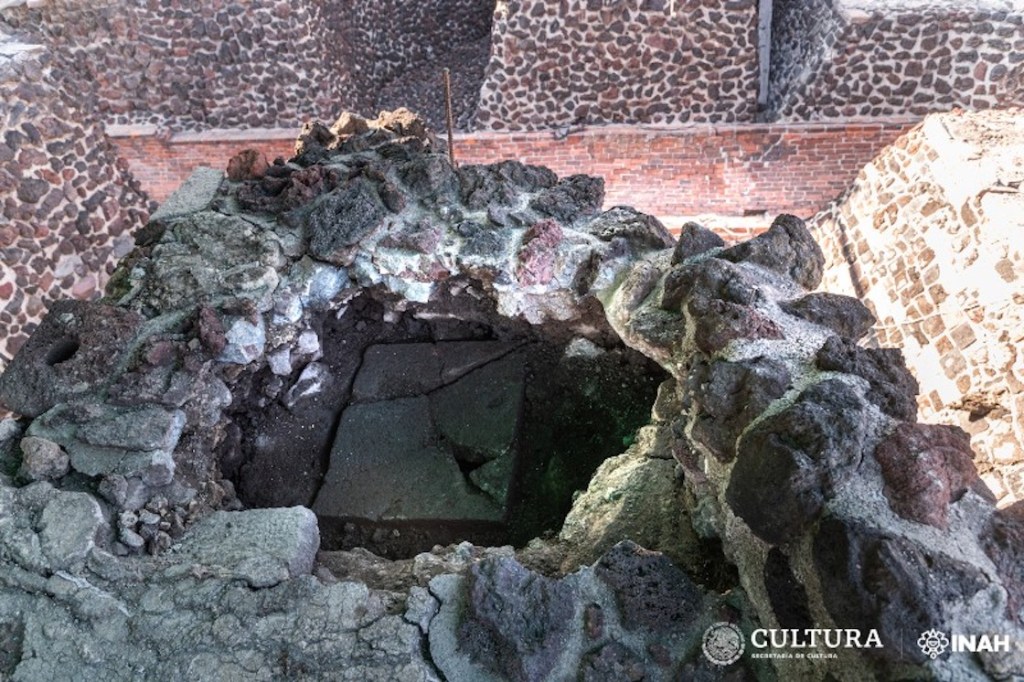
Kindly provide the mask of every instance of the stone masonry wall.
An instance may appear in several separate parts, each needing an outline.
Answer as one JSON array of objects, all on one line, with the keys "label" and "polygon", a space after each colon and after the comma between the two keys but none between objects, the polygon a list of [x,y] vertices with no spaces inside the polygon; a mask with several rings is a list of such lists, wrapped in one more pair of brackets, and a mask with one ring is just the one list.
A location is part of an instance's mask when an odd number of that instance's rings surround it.
[{"label": "stone masonry wall", "polygon": [[[333,37],[324,43],[331,67],[323,71],[329,81],[335,73],[346,73],[351,82],[351,91],[337,91],[342,106],[368,114],[403,107],[419,112],[434,130],[441,131],[445,128],[442,72],[445,67],[451,68],[454,115],[457,129],[470,129],[490,49],[491,23],[496,0],[432,0],[409,3],[388,3],[377,0],[322,0],[318,28]],[[336,101],[331,113],[339,111]]]},{"label": "stone masonry wall", "polygon": [[216,0],[191,7],[179,3],[147,2],[80,3],[74,0],[52,0],[34,8],[20,7],[5,11],[4,18],[19,28],[35,31],[62,59],[64,72],[58,75],[70,83],[91,84],[80,95],[109,123],[127,124],[150,123],[176,130],[290,126],[297,127],[310,118],[325,117],[343,108],[370,113],[385,105],[413,106],[427,110],[431,124],[442,124],[441,68],[452,66],[459,120],[465,125],[475,104],[486,56],[493,0],[403,3],[400,8],[366,0],[257,0],[243,4]]},{"label": "stone masonry wall", "polygon": [[978,3],[946,3],[924,0],[907,0],[897,3],[874,0],[775,0],[769,107],[771,117],[787,120],[802,120],[861,116],[918,115],[960,107],[978,110],[1024,103],[1024,11],[1016,0],[988,0]]},{"label": "stone masonry wall", "polygon": [[1024,224],[1024,199],[1018,189],[1024,178],[1024,121],[1013,111],[933,116],[904,136],[863,169],[850,190],[816,218],[814,230],[827,256],[825,289],[859,296],[880,320],[868,337],[877,344],[903,346],[909,366],[921,383],[920,406],[923,420],[955,424],[970,433],[983,479],[1004,504],[1024,498],[1024,312],[1024,258],[1020,238]]},{"label": "stone masonry wall", "polygon": [[315,78],[323,46],[313,29],[313,4],[263,0],[242,4],[216,0],[187,8],[176,2],[117,2],[83,3],[72,0],[52,0],[35,9],[18,8],[5,13],[5,18],[19,28],[36,31],[61,59],[63,71],[56,76],[64,81],[90,84],[80,92],[84,106],[93,109],[109,123],[148,122],[174,128],[221,126],[264,126],[280,119],[298,125],[304,118],[329,109],[337,88],[348,84],[344,72],[331,79]]},{"label": "stone masonry wall", "polygon": [[25,341],[51,300],[68,297],[86,299],[97,296],[106,282],[115,260],[133,248],[132,230],[144,223],[152,207],[99,124],[85,115],[74,97],[54,78],[53,59],[43,50],[6,36],[0,46],[0,199],[3,203],[0,234],[0,370]]},{"label": "stone masonry wall", "polygon": [[495,13],[491,57],[481,92],[476,124],[482,129],[515,130],[607,123],[669,123],[691,121],[753,121],[756,111],[758,70],[756,40],[757,28],[757,0],[693,0],[686,2],[619,0],[508,0]]}]

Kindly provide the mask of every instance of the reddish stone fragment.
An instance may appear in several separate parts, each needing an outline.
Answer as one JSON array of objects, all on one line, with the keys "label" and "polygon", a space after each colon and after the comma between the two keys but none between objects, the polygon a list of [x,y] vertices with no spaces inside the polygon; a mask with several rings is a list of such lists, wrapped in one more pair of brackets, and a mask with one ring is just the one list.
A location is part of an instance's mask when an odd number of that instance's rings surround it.
[{"label": "reddish stone fragment", "polygon": [[948,528],[948,508],[951,503],[959,500],[970,488],[991,499],[991,494],[980,479],[973,463],[973,452],[970,446],[970,436],[959,428],[951,426],[902,423],[886,440],[880,443],[874,454],[881,466],[885,485],[883,490],[893,511],[906,519],[934,526],[944,530]]}]

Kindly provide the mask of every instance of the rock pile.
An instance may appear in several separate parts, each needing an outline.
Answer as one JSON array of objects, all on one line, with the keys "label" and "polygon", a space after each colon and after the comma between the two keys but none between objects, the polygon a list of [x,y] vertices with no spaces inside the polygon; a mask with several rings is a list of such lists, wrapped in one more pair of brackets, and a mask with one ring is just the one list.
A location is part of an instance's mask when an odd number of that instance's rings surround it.
[{"label": "rock pile", "polygon": [[687,224],[674,250],[630,265],[619,288],[604,297],[609,319],[628,344],[659,360],[676,378],[675,399],[679,403],[677,455],[694,499],[695,527],[719,537],[765,627],[801,630],[828,627],[878,631],[883,647],[837,650],[835,659],[779,659],[775,665],[786,680],[869,669],[879,678],[898,678],[907,665],[920,665],[933,675],[953,679],[999,678],[1024,671],[1024,659],[1018,649],[933,660],[916,643],[921,633],[934,629],[970,634],[1003,633],[1018,641],[1022,624],[1016,571],[1008,568],[1021,551],[1001,529],[1021,512],[1015,507],[996,512],[993,498],[974,470],[968,436],[956,427],[916,424],[916,383],[898,350],[862,348],[855,343],[871,326],[871,315],[856,298],[807,292],[821,282],[824,258],[802,222],[791,216],[780,216],[765,234],[727,249],[715,235],[694,224]]},{"label": "rock pile", "polygon": [[[692,223],[675,243],[656,220],[624,207],[601,212],[602,182],[511,162],[453,169],[418,118],[401,110],[370,121],[344,114],[333,126],[307,125],[293,159],[265,166],[242,154],[229,173],[201,172],[137,234],[137,247],[118,268],[103,303],[66,303],[50,314],[0,379],[0,399],[26,417],[0,425],[0,651],[0,675],[37,681],[80,669],[112,679],[332,677],[375,680],[716,679],[732,675],[760,678],[936,675],[959,679],[1024,673],[1020,651],[927,658],[915,643],[922,630],[1021,635],[1020,509],[996,510],[971,466],[969,442],[957,428],[917,425],[913,380],[896,350],[868,350],[855,345],[872,319],[852,298],[809,292],[821,279],[823,257],[800,220],[783,215],[764,236],[732,248]],[[584,486],[570,476],[576,454],[531,454],[536,438],[522,436],[539,405],[555,411],[563,428],[551,437],[598,448],[603,427],[629,449],[603,464],[556,536],[487,550],[464,543],[391,561],[361,549],[316,552],[328,534],[399,556],[413,520],[446,522],[453,506],[493,521],[511,499],[533,508],[557,486]],[[855,628],[878,631],[881,649],[826,651],[833,657],[767,660],[755,646],[726,668],[710,661],[705,633],[725,621],[747,637],[756,628]],[[575,387],[605,412],[579,412],[584,431],[542,385]],[[659,383],[649,424],[633,436],[628,404]],[[451,504],[418,493],[410,475],[436,477]],[[384,430],[391,447],[373,462],[360,433]],[[527,472],[507,488],[509,464]],[[648,370],[637,350],[672,376]]]}]

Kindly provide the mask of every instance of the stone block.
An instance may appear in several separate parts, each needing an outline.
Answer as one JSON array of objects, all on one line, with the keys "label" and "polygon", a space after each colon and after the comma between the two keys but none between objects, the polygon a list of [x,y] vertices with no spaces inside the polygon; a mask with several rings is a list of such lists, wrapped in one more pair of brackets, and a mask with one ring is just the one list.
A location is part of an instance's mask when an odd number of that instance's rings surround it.
[{"label": "stone block", "polygon": [[53,497],[44,507],[40,520],[40,541],[43,552],[46,556],[53,570],[66,570],[75,571],[80,569],[89,553],[96,545],[97,535],[106,524],[101,509],[95,498],[85,493],[69,492],[62,492]]},{"label": "stone block", "polygon": [[287,579],[310,574],[319,548],[319,531],[315,515],[303,506],[289,508],[259,509],[236,512],[218,511],[198,522],[169,555],[172,561],[197,563],[229,577],[243,580],[254,588],[270,587]]},{"label": "stone block", "polygon": [[462,519],[499,522],[505,511],[490,497],[469,484],[451,453],[440,447],[433,429],[428,397],[421,396],[349,406],[343,413],[331,454],[330,466],[313,508],[319,516],[343,518],[353,517],[375,521]]},{"label": "stone block", "polygon": [[0,401],[12,410],[25,416],[37,417],[58,403],[99,388],[109,379],[123,357],[123,353],[142,328],[142,318],[135,312],[107,305],[68,300],[55,302],[46,317],[0,377]]},{"label": "stone block", "polygon": [[182,411],[151,407],[116,407],[108,405],[75,406],[62,403],[35,420],[28,429],[27,435],[46,439],[60,445],[69,455],[72,469],[88,476],[106,476],[112,474],[140,477],[147,485],[165,485],[172,480],[175,468],[172,455],[187,419]]},{"label": "stone block", "polygon": [[174,219],[207,210],[211,205],[219,190],[224,178],[224,173],[216,169],[205,167],[200,167],[195,169],[178,190],[173,193],[153,214],[150,219],[150,223],[165,223]]},{"label": "stone block", "polygon": [[524,366],[521,356],[510,355],[482,367],[434,393],[430,399],[434,419],[439,433],[453,448],[456,458],[463,462],[477,463],[496,459],[510,452],[518,425],[523,391]]},{"label": "stone block", "polygon": [[32,481],[61,478],[68,471],[70,464],[69,457],[57,443],[41,438],[27,437],[21,440],[20,445],[23,456],[19,473],[20,477]]},{"label": "stone block", "polygon": [[490,341],[454,341],[436,343],[382,344],[371,346],[364,353],[363,361],[353,385],[353,400],[361,402],[408,397],[428,393],[451,383],[472,370],[505,355],[514,348],[513,344]]}]

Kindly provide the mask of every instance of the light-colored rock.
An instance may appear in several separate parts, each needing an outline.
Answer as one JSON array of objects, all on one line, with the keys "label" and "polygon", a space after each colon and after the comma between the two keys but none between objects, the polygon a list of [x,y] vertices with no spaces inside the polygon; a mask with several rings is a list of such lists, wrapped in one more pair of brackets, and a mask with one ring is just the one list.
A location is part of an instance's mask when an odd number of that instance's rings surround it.
[{"label": "light-colored rock", "polygon": [[207,210],[214,199],[224,178],[223,171],[207,167],[200,167],[195,169],[178,190],[173,193],[151,216],[151,220],[157,222],[166,221]]},{"label": "light-colored rock", "polygon": [[92,496],[85,493],[62,492],[54,497],[45,507],[40,518],[40,535],[42,549],[54,569],[75,572],[80,571],[85,560],[91,550],[96,547],[97,535],[106,525],[100,506]]},{"label": "light-colored rock", "polygon": [[44,438],[32,437],[26,437],[21,440],[20,445],[23,457],[19,471],[19,476],[29,481],[58,479],[68,472],[70,465],[70,459],[67,453],[57,444]]},{"label": "light-colored rock", "polygon": [[302,507],[284,509],[260,509],[243,512],[215,512],[195,525],[172,553],[176,560],[187,560],[206,567],[220,575],[240,579],[255,588],[269,587],[285,580],[310,573],[319,547],[319,533],[316,518],[310,510]]}]

